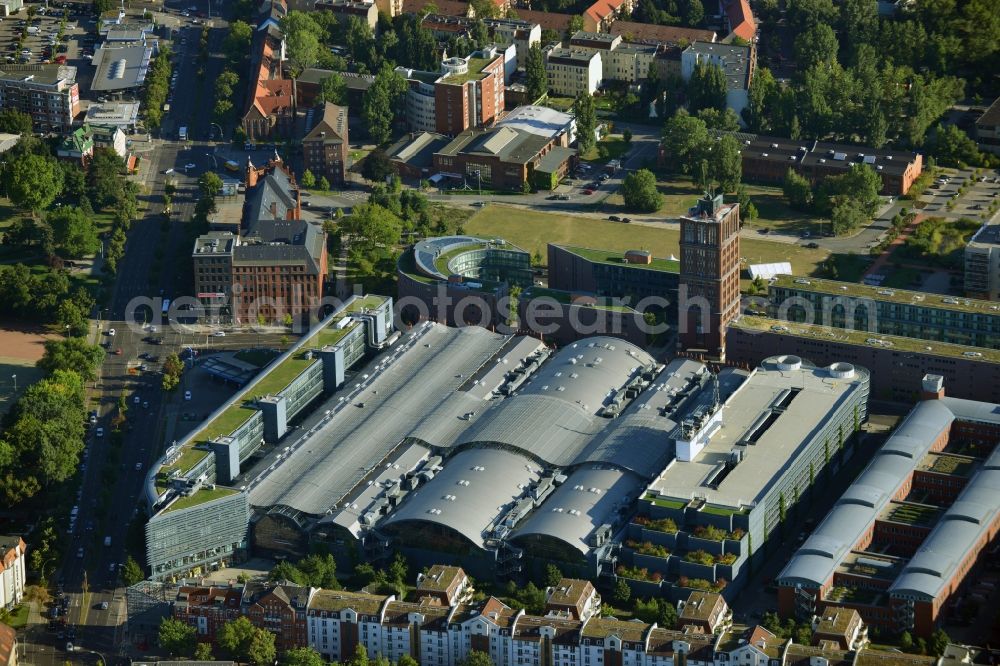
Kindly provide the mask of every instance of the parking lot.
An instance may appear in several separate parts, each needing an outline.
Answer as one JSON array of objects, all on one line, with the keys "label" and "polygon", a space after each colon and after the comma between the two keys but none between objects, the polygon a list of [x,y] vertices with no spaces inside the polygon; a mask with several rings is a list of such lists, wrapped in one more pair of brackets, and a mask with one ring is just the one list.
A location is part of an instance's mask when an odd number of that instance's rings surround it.
[{"label": "parking lot", "polygon": [[26,8],[0,21],[0,49],[4,62],[8,64],[36,64],[67,61],[78,56],[75,47],[72,53],[69,52],[70,41],[82,40],[85,36],[88,28],[93,29],[93,23],[84,23],[85,16],[67,12],[64,23],[64,10],[38,8],[41,13],[30,19]]},{"label": "parking lot", "polygon": [[[1000,198],[1000,170],[984,170],[976,177],[972,169],[947,169],[941,174],[919,199],[925,204],[923,212],[946,216],[977,218],[987,213],[992,202]],[[959,195],[959,190],[966,185],[965,193]]]}]

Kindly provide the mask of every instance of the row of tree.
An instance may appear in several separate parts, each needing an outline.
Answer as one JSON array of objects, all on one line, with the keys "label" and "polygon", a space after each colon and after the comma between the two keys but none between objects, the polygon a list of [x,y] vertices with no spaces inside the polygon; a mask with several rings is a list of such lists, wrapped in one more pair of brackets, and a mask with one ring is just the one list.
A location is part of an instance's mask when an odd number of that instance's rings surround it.
[{"label": "row of tree", "polygon": [[155,130],[160,127],[164,113],[163,108],[169,95],[172,66],[171,60],[172,52],[169,47],[163,45],[152,62],[147,73],[145,83],[143,105],[146,127],[151,130]]},{"label": "row of tree", "polygon": [[662,138],[664,151],[670,156],[669,164],[682,173],[693,177],[698,185],[706,189],[716,184],[725,192],[735,192],[742,178],[742,161],[739,142],[732,134],[713,135],[710,131],[706,119],[722,127],[731,120],[731,116],[716,110],[705,111],[694,117],[681,108],[665,123]]},{"label": "row of tree", "polygon": [[797,210],[810,211],[820,216],[830,218],[833,233],[839,235],[855,230],[865,223],[877,211],[882,183],[881,177],[867,164],[853,164],[847,172],[834,176],[828,176],[813,187],[809,180],[789,168],[782,187],[790,205]]}]

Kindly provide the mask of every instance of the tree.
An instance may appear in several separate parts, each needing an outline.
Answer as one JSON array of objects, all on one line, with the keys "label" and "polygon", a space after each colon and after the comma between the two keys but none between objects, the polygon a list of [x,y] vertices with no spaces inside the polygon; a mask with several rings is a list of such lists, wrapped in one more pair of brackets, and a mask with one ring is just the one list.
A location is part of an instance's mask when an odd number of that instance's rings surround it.
[{"label": "tree", "polygon": [[47,340],[44,344],[45,351],[42,358],[37,361],[36,366],[51,374],[58,370],[76,371],[84,381],[93,381],[96,376],[96,370],[104,359],[105,353],[99,346],[88,344],[85,339],[70,337],[71,338],[53,339]]},{"label": "tree", "polygon": [[831,211],[831,224],[834,235],[843,235],[861,227],[867,218],[863,205],[858,199],[849,196],[837,195]]},{"label": "tree", "polygon": [[931,145],[931,151],[937,159],[939,164],[956,167],[963,167],[967,165],[977,165],[981,163],[982,156],[975,142],[960,128],[955,125],[940,125],[936,128]]},{"label": "tree", "polygon": [[742,159],[740,153],[740,142],[733,136],[728,134],[721,137],[712,148],[710,164],[712,177],[719,185],[723,192],[733,192],[740,183],[742,175]]},{"label": "tree", "polygon": [[913,640],[912,636],[909,631],[903,631],[899,638],[899,645],[902,650],[907,652],[911,650],[913,646]]},{"label": "tree", "polygon": [[276,564],[268,574],[268,580],[274,582],[289,581],[301,585],[306,585],[306,580],[304,574],[292,563],[287,560],[282,560]]},{"label": "tree", "polygon": [[785,179],[783,185],[783,190],[784,196],[788,199],[790,207],[800,210],[807,210],[811,204],[812,198],[812,190],[809,181],[791,168],[786,173]]},{"label": "tree", "polygon": [[614,587],[612,597],[616,603],[623,604],[627,603],[631,597],[631,589],[628,584],[624,579],[618,578]]},{"label": "tree", "polygon": [[725,75],[721,67],[713,63],[700,63],[696,65],[689,82],[687,91],[689,107],[693,112],[706,108],[715,108],[721,111],[726,108],[726,97],[727,83]]},{"label": "tree", "polygon": [[351,246],[357,249],[369,257],[373,256],[379,249],[392,247],[398,243],[402,232],[402,223],[397,215],[377,204],[365,203],[354,207],[352,214],[345,221],[344,228],[351,236]]},{"label": "tree", "polygon": [[709,140],[707,128],[704,121],[699,118],[692,116],[684,109],[680,109],[664,125],[662,141],[668,164],[676,165],[682,173],[693,174],[698,163],[702,158],[705,148]]},{"label": "tree", "polygon": [[275,635],[269,631],[259,628],[255,628],[250,641],[246,654],[246,660],[250,662],[253,666],[271,666],[275,661],[276,656]]},{"label": "tree", "polygon": [[713,108],[706,108],[697,112],[697,117],[703,121],[707,128],[721,131],[732,132],[736,132],[740,130],[739,118],[735,112],[731,109],[727,108],[723,111]]},{"label": "tree", "polygon": [[0,110],[0,132],[22,135],[27,135],[32,133],[33,125],[31,116],[16,109],[10,108]]},{"label": "tree", "polygon": [[697,27],[704,21],[704,7],[701,0],[682,0],[679,2],[681,9],[684,24],[690,27]]},{"label": "tree", "polygon": [[330,191],[331,187],[329,180],[325,176],[321,176],[317,183],[317,188],[322,191]]},{"label": "tree", "polygon": [[300,648],[296,648],[286,651],[281,660],[282,666],[325,666],[326,663],[322,656],[315,650],[309,647],[304,647]]},{"label": "tree", "polygon": [[471,650],[466,658],[460,661],[460,666],[494,666],[494,663],[490,657],[486,652],[475,650]]},{"label": "tree", "polygon": [[546,566],[545,583],[546,587],[552,587],[557,586],[564,576],[561,570],[555,565],[550,563]]},{"label": "tree", "polygon": [[316,554],[310,555],[298,561],[297,568],[304,578],[304,584],[313,587],[328,589],[340,589],[340,584],[336,577],[336,563],[332,555],[328,553],[324,555]]},{"label": "tree", "polygon": [[633,137],[633,133],[630,129],[626,128],[622,131],[622,139],[626,145],[630,145],[632,141]]},{"label": "tree", "polygon": [[315,65],[318,59],[321,46],[318,38],[315,33],[305,30],[296,30],[285,35],[285,50],[287,55],[288,73],[293,80],[293,99],[297,100],[297,79],[303,71]]},{"label": "tree", "polygon": [[943,654],[947,646],[951,642],[950,638],[943,628],[939,628],[931,634],[927,644],[927,651],[932,655],[939,657]]},{"label": "tree", "polygon": [[310,189],[314,188],[316,184],[316,179],[313,173],[309,169],[305,169],[300,180],[300,184],[305,188]]},{"label": "tree", "polygon": [[158,632],[158,641],[160,646],[172,656],[179,657],[193,657],[197,640],[197,632],[196,628],[182,621],[167,617],[161,621]]},{"label": "tree", "polygon": [[12,202],[20,208],[36,213],[49,207],[62,191],[63,183],[63,172],[54,158],[31,154],[16,160],[8,160],[3,172],[6,190]]},{"label": "tree", "polygon": [[78,208],[71,206],[63,206],[47,214],[46,220],[53,232],[53,242],[58,253],[65,258],[79,258],[93,254],[99,249],[100,245],[97,230],[92,218],[87,216]]},{"label": "tree", "polygon": [[194,657],[194,661],[214,661],[214,658],[212,650],[212,645],[209,643],[198,642],[195,648]]},{"label": "tree", "polygon": [[595,135],[597,123],[596,106],[592,95],[585,93],[580,93],[573,104],[572,112],[576,122],[578,152],[582,154],[587,152],[595,145],[596,139]]},{"label": "tree", "polygon": [[93,156],[87,166],[87,181],[89,195],[93,203],[102,209],[111,206],[122,196],[124,179],[122,175],[125,169],[124,162],[116,153],[109,149],[101,147],[94,150]]},{"label": "tree", "polygon": [[840,8],[840,30],[846,41],[849,55],[853,56],[857,51],[860,45],[873,43],[878,29],[878,13],[877,0],[844,0]]},{"label": "tree", "polygon": [[215,197],[223,187],[223,181],[219,175],[211,171],[207,171],[199,177],[198,184],[202,195],[206,197]]},{"label": "tree", "polygon": [[399,102],[407,91],[407,84],[401,75],[394,71],[389,63],[383,63],[372,84],[364,94],[362,105],[362,116],[367,126],[369,133],[376,144],[385,144],[391,137],[392,125]]},{"label": "tree", "polygon": [[369,659],[366,647],[362,643],[357,643],[354,653],[351,658],[347,661],[345,666],[369,666]]},{"label": "tree", "polygon": [[385,151],[380,149],[376,149],[367,155],[361,165],[361,173],[364,178],[372,182],[385,182],[387,178],[395,173],[395,168]]},{"label": "tree", "polygon": [[142,569],[133,557],[128,556],[122,570],[122,576],[126,586],[132,586],[142,581],[145,577]]},{"label": "tree", "polygon": [[526,82],[529,100],[535,102],[545,95],[548,91],[548,81],[543,56],[539,44],[534,44],[529,49],[525,62],[526,78]]},{"label": "tree", "polygon": [[655,175],[646,168],[627,174],[622,185],[622,193],[625,205],[629,210],[648,213],[657,211],[662,205],[663,198],[657,189]]},{"label": "tree", "polygon": [[412,657],[408,654],[403,654],[397,662],[397,666],[419,666],[419,663]]},{"label": "tree", "polygon": [[339,72],[333,72],[321,80],[319,92],[315,101],[319,104],[327,102],[339,105],[345,105],[347,102],[347,87],[344,79]]},{"label": "tree", "polygon": [[217,644],[240,661],[249,661],[249,651],[256,629],[247,618],[242,616],[234,620],[230,621],[224,624],[217,634]]},{"label": "tree", "polygon": [[229,23],[228,31],[223,42],[223,49],[230,63],[235,64],[239,63],[249,54],[253,32],[252,26],[245,21],[237,19]]},{"label": "tree", "polygon": [[744,120],[751,131],[762,131],[770,127],[772,113],[770,111],[777,101],[778,85],[769,69],[765,67],[760,67],[756,70],[748,90],[748,104],[743,112]]},{"label": "tree", "polygon": [[795,37],[794,45],[795,61],[797,66],[804,70],[808,70],[815,66],[822,66],[829,67],[836,63],[839,45],[836,34],[828,24],[818,24]]}]

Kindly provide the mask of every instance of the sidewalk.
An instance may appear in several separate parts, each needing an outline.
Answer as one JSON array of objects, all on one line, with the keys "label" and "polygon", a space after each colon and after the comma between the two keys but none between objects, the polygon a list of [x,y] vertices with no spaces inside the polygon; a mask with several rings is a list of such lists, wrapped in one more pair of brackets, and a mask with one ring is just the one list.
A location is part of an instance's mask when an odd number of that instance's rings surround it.
[{"label": "sidewalk", "polygon": [[909,236],[919,225],[928,216],[922,213],[918,213],[910,224],[902,230],[898,236],[893,240],[882,254],[878,256],[874,262],[869,267],[862,276],[862,281],[867,277],[871,275],[878,275],[880,270],[890,261],[891,256],[900,245],[902,245]]}]

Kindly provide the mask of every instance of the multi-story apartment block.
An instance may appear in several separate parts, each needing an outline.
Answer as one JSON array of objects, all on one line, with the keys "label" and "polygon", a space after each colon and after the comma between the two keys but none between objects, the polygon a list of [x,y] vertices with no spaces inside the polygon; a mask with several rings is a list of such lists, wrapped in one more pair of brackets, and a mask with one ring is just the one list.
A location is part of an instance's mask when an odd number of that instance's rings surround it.
[{"label": "multi-story apartment block", "polygon": [[754,74],[756,63],[756,49],[753,44],[745,45],[715,43],[710,42],[694,42],[681,53],[681,75],[685,81],[689,81],[699,66],[716,66],[722,69],[727,82],[726,97],[726,105],[735,112],[738,118],[742,118],[741,113],[748,103],[748,91]]},{"label": "multi-story apartment block", "polygon": [[346,177],[348,148],[349,144],[348,131],[348,109],[328,102],[313,110],[312,127],[302,140],[304,166],[311,171],[316,178],[325,177],[332,186],[342,186]]},{"label": "multi-story apartment block", "polygon": [[243,587],[181,586],[178,591],[172,607],[173,617],[196,627],[199,640],[206,642],[214,642],[217,634],[223,625],[240,617],[243,594]]},{"label": "multi-story apartment block", "polygon": [[467,574],[459,567],[454,566],[434,565],[425,572],[417,575],[417,593],[420,598],[433,600],[443,605],[450,606],[460,602],[465,603],[470,600],[473,592],[471,581]]},{"label": "multi-story apartment block", "polygon": [[[676,306],[679,280],[680,263],[674,258],[656,258],[648,254],[613,251],[547,244],[549,287],[570,292],[587,292],[603,297],[618,298],[635,306],[644,299],[662,299]],[[676,321],[676,307],[664,308],[670,321]]]},{"label": "multi-story apartment block", "polygon": [[551,45],[543,49],[546,70],[550,90],[559,95],[573,97],[581,94],[592,95],[599,87],[603,78],[603,62],[600,52],[566,48],[560,45]]},{"label": "multi-story apartment block", "polygon": [[601,606],[601,598],[596,589],[590,581],[567,578],[563,578],[554,586],[547,588],[545,610],[548,615],[564,616],[579,621],[586,621],[595,616],[600,614]]},{"label": "multi-story apartment block", "polygon": [[637,3],[632,0],[597,0],[583,12],[583,28],[588,31],[595,32],[606,32],[617,19],[629,16]]},{"label": "multi-story apartment block", "polygon": [[700,591],[696,591],[690,593],[687,599],[678,602],[678,628],[683,629],[690,626],[703,633],[710,634],[718,633],[723,627],[732,622],[732,614],[726,601],[720,594]]},{"label": "multi-story apartment block", "polygon": [[621,34],[597,33],[578,31],[569,39],[569,47],[574,50],[600,54],[602,65],[602,80],[627,82],[631,84],[647,78],[659,50],[656,45],[631,44],[624,42]]},{"label": "multi-story apartment block", "polygon": [[[1000,308],[994,302],[841,282],[830,280],[779,275],[772,280],[768,288],[769,314],[788,321],[842,328],[873,334],[899,336],[923,340],[996,349],[1000,348]],[[968,356],[975,357],[971,349]]]},{"label": "multi-story apartment block", "polygon": [[819,645],[825,641],[831,641],[837,645],[838,649],[852,651],[861,649],[867,643],[867,628],[857,610],[835,606],[827,606],[822,614],[815,616],[812,623],[813,633],[812,645]]},{"label": "multi-story apartment block", "polygon": [[76,82],[77,67],[58,64],[16,65],[7,64],[0,69],[0,109],[16,109],[31,116],[35,130],[63,132],[69,129],[79,111],[79,88]]},{"label": "multi-story apartment block", "polygon": [[24,590],[26,582],[26,544],[20,536],[0,536],[0,609],[10,609],[21,603],[24,596]]},{"label": "multi-story apartment block", "polygon": [[317,11],[329,11],[339,20],[346,24],[351,16],[355,16],[367,23],[374,31],[378,20],[379,8],[374,1],[368,0],[318,0],[313,8]]},{"label": "multi-story apartment block", "polygon": [[805,617],[827,612],[831,604],[856,610],[867,624],[898,632],[906,630],[926,637],[934,630],[949,602],[984,557],[995,558],[1000,546],[995,542],[1000,526],[1000,411],[997,405],[945,397],[942,377],[927,375],[922,382],[924,401],[916,405],[808,539],[800,547],[777,578],[781,613]]},{"label": "multi-story apartment block", "polygon": [[308,636],[306,615],[309,601],[314,592],[311,588],[285,583],[275,585],[249,584],[243,591],[241,612],[254,626],[265,629],[275,635],[277,648],[283,651],[306,645],[308,641]]},{"label": "multi-story apartment block", "polygon": [[967,244],[964,253],[964,286],[966,295],[971,298],[995,301],[1000,300],[1000,224],[992,221],[984,224],[970,240]]},{"label": "multi-story apartment block", "polygon": [[679,310],[679,343],[682,349],[700,349],[712,356],[724,357],[725,351],[725,340],[727,324],[738,316],[740,303],[739,281],[740,261],[740,244],[739,237],[740,215],[738,204],[723,204],[723,195],[710,196],[706,194],[689,213],[681,218]]},{"label": "multi-story apartment block", "polygon": [[453,136],[471,128],[487,126],[503,115],[505,104],[505,63],[514,64],[517,55],[513,44],[506,49],[487,47],[467,57],[451,57],[443,61],[439,72],[424,72],[402,68],[396,68],[408,81],[409,87],[405,103],[407,120],[410,130],[430,132]]},{"label": "multi-story apartment block", "polygon": [[537,23],[516,19],[484,18],[484,22],[491,31],[491,39],[496,43],[502,45],[514,44],[516,52],[516,62],[517,68],[525,68],[528,51],[533,46],[541,46],[541,26]]}]

